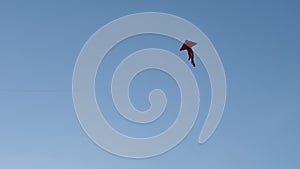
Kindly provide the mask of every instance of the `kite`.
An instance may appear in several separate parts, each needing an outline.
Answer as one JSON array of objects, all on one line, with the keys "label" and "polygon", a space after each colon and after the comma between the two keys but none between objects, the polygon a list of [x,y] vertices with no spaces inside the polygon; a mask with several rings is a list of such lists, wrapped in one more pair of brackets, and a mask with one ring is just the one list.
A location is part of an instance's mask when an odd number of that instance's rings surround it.
[{"label": "kite", "polygon": [[194,53],[192,49],[192,47],[196,45],[198,43],[192,42],[194,41],[185,40],[185,41],[180,49],[180,51],[187,50],[189,58],[188,56],[188,60],[191,60],[191,64],[192,64],[194,68],[195,66],[194,57]]}]

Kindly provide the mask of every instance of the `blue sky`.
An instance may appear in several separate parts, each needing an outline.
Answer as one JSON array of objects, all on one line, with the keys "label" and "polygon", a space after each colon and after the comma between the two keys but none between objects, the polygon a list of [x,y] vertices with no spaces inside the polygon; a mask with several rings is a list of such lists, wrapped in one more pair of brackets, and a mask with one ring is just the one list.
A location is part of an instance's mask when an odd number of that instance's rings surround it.
[{"label": "blue sky", "polygon": [[[200,168],[215,169],[219,168],[248,169],[258,168],[265,169],[300,168],[298,157],[300,150],[299,142],[300,118],[299,98],[300,74],[300,50],[298,46],[300,37],[299,2],[295,1],[177,1],[102,1],[71,1],[67,2],[53,1],[4,1],[0,2],[0,116],[0,168],[10,168],[14,169],[53,168],[75,169],[86,168],[122,168]],[[94,32],[107,23],[122,16],[134,13],[151,11],[170,13],[186,19],[200,28],[212,41],[220,56],[224,66],[227,79],[227,102],[222,121],[212,138],[202,146],[196,142],[209,106],[209,83],[205,70],[198,59],[198,66],[192,70],[200,84],[201,102],[200,114],[191,132],[183,142],[169,152],[154,158],[138,160],[118,157],[108,153],[97,146],[90,140],[81,128],[74,111],[71,91],[73,70],[78,55],[84,43]],[[100,79],[109,77],[113,67],[105,66],[101,68],[106,75],[98,74],[96,81],[98,102],[104,105],[105,115],[114,128],[129,135],[138,136],[148,136],[164,130],[176,118],[176,113],[164,115],[154,126],[140,126],[130,124],[108,112],[113,110],[111,99],[107,96],[106,81]],[[132,84],[133,105],[143,110],[149,106],[145,99],[150,89],[160,87],[165,90],[169,100],[167,110],[173,113],[178,107],[178,91],[173,80],[161,72],[149,71],[137,77]],[[107,58],[118,53],[127,54],[146,47],[159,47],[170,50],[178,55],[185,57],[184,53],[177,51],[179,43],[163,37],[149,35],[144,37],[135,37],[121,43],[108,54]],[[122,56],[113,60],[103,60],[112,65],[117,65]]]}]

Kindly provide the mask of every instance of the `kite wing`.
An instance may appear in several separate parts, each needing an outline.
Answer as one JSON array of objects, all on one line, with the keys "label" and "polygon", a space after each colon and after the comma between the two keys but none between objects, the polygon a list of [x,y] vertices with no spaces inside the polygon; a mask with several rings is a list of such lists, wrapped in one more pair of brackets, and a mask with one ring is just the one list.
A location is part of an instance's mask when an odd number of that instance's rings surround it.
[{"label": "kite wing", "polygon": [[186,40],[185,39],[185,44],[189,47],[191,48],[197,44],[197,43],[192,41]]}]

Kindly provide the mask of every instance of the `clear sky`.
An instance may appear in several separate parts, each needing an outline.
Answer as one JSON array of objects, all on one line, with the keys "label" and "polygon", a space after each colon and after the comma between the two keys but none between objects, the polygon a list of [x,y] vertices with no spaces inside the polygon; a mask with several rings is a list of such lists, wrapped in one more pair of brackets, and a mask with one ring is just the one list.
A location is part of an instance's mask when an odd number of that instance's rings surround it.
[{"label": "clear sky", "polygon": [[[268,169],[299,168],[300,138],[299,132],[300,128],[300,89],[300,57],[299,39],[300,35],[300,3],[296,1],[255,1],[174,1],[168,0],[134,1],[27,1],[1,0],[0,5],[0,168],[11,169],[61,169],[74,169],[125,168],[136,169],[140,168],[159,169],[172,168],[176,169],[189,168],[218,169],[222,168],[235,169]],[[219,54],[224,66],[227,79],[227,101],[222,121],[213,136],[203,145],[198,144],[197,139],[208,111],[210,95],[209,80],[200,60],[196,60],[197,68],[191,68],[199,83],[201,96],[200,114],[191,132],[177,147],[166,153],[153,158],[136,160],[119,157],[104,151],[91,141],[82,129],[77,119],[72,100],[72,74],[77,57],[86,40],[97,30],[107,23],[122,16],[134,13],[151,11],[170,13],[189,20],[203,31],[213,43]],[[151,35],[133,37],[119,44],[108,53],[96,79],[98,104],[103,107],[104,115],[114,128],[125,134],[137,137],[151,136],[164,130],[174,121],[180,100],[177,86],[172,78],[165,74],[152,70],[138,75],[131,84],[132,103],[138,108],[145,111],[149,105],[147,99],[149,90],[158,87],[164,90],[169,100],[165,114],[159,121],[144,126],[130,123],[123,119],[115,112],[109,92],[109,78],[113,72],[113,68],[127,55],[137,50],[149,47],[158,47],[172,51],[190,65],[186,60],[186,53],[179,52],[180,43],[166,37]]]}]

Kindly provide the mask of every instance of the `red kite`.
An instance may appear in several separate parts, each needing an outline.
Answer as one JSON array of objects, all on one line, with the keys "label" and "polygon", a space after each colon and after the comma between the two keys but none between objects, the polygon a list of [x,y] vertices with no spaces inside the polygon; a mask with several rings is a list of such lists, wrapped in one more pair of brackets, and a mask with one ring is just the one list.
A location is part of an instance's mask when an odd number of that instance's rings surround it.
[{"label": "red kite", "polygon": [[185,50],[189,51],[188,52],[188,56],[189,54],[188,60],[191,60],[191,64],[192,64],[194,68],[195,66],[194,58],[194,54],[192,48],[192,47],[196,45],[197,43],[187,40],[185,40],[185,41],[180,49],[180,51]]}]

